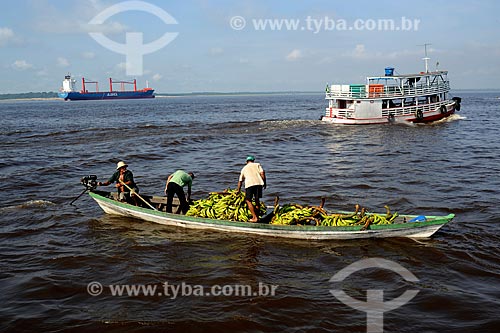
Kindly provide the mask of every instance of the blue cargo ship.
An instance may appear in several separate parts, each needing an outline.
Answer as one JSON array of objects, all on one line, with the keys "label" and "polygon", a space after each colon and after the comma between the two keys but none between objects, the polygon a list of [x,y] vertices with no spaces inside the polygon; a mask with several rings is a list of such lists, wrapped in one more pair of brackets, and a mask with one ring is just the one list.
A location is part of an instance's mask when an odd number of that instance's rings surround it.
[{"label": "blue cargo ship", "polygon": [[[130,81],[114,81],[109,77],[109,91],[99,91],[98,82],[96,81],[89,81],[82,77],[82,90],[78,92],[75,88],[76,81],[69,74],[64,77],[63,85],[58,95],[65,100],[98,100],[121,99],[133,99],[154,98],[154,89],[148,87],[143,89],[137,90],[136,84],[136,80]],[[88,91],[85,87],[89,84],[95,84],[95,91]],[[133,84],[134,90],[125,90],[125,84]],[[115,84],[120,84],[120,90],[113,89]]]}]

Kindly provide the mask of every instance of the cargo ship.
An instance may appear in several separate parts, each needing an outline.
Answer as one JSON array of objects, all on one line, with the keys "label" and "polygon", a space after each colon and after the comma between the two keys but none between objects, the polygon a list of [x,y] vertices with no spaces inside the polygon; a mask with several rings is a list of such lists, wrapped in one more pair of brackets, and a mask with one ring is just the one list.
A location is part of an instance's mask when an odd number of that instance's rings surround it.
[{"label": "cargo ship", "polygon": [[414,123],[427,123],[445,118],[460,110],[461,98],[449,96],[450,86],[446,71],[442,70],[429,71],[427,53],[425,59],[425,71],[414,74],[395,74],[393,67],[385,67],[385,75],[367,77],[367,84],[333,84],[326,87],[326,98],[329,102],[326,113],[320,118],[324,121],[337,124],[357,125],[362,124],[378,124],[391,123],[399,121]]},{"label": "cargo ship", "polygon": [[[82,77],[82,87],[81,91],[76,91],[75,87],[76,81],[72,78],[70,74],[66,74],[60,90],[58,94],[59,97],[65,100],[97,100],[130,99],[135,99],[154,98],[154,89],[148,87],[138,90],[137,89],[136,80],[130,81],[115,81],[111,78],[109,78],[109,91],[99,91],[99,86],[97,81],[89,81]],[[89,84],[95,85],[95,91],[90,91],[86,89]],[[133,90],[125,90],[125,85],[133,85]],[[114,86],[118,84],[120,85],[120,90],[116,90]]]}]

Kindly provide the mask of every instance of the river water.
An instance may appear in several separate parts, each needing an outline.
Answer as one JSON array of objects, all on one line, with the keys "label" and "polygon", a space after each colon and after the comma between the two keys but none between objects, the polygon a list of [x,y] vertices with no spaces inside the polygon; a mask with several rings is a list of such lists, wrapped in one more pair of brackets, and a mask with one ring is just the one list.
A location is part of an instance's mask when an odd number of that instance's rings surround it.
[{"label": "river water", "polygon": [[[326,105],[322,94],[249,95],[245,96],[195,96],[136,101],[8,101],[0,103],[0,200],[0,331],[69,332],[136,332],[157,331],[180,332],[367,332],[367,313],[347,306],[329,292],[340,288],[352,297],[365,302],[367,290],[383,290],[385,303],[411,289],[419,292],[410,302],[383,314],[384,332],[498,332],[500,301],[500,197],[499,92],[456,92],[463,98],[461,112],[447,121],[429,125],[337,126],[318,121]],[[429,240],[396,239],[322,242],[297,241],[181,229],[107,215],[85,194],[72,205],[68,203],[81,192],[80,177],[94,173],[103,181],[111,175],[118,160],[127,161],[143,193],[161,195],[167,175],[179,168],[195,172],[193,198],[203,198],[210,192],[235,187],[247,154],[252,153],[263,166],[269,181],[263,199],[269,206],[278,194],[282,203],[293,202],[318,205],[321,197],[327,197],[326,209],[352,210],[356,202],[373,211],[383,211],[384,204],[401,213],[440,215],[455,213],[457,217]],[[409,270],[419,281],[409,282],[388,269],[371,269],[359,271],[337,285],[328,280],[347,265],[369,258],[384,258]],[[165,288],[165,284],[180,291],[176,298],[169,290],[151,295],[113,295],[110,285],[140,285]],[[230,294],[235,285],[246,285],[260,292],[249,295]],[[194,295],[195,290],[219,287],[227,294]],[[96,281],[103,286],[102,293],[93,297],[98,287]]]}]

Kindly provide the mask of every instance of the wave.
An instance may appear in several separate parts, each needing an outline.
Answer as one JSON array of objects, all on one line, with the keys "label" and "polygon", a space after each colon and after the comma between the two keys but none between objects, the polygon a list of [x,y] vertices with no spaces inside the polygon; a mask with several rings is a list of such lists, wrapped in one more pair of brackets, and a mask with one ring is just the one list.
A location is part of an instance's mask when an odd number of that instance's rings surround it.
[{"label": "wave", "polygon": [[43,207],[52,206],[56,205],[56,204],[50,201],[46,200],[31,200],[17,206],[19,208],[24,208],[39,207]]},{"label": "wave", "polygon": [[0,135],[11,136],[20,134],[31,133],[34,131],[32,130],[27,129],[25,130],[16,130],[10,131],[0,132]]},{"label": "wave", "polygon": [[10,210],[14,210],[32,208],[43,208],[56,205],[56,204],[50,201],[44,200],[30,200],[28,201],[18,205],[8,206],[1,208],[0,207],[0,212],[2,212]]},{"label": "wave", "polygon": [[160,129],[164,127],[165,126],[156,125],[147,123],[147,124],[138,125],[137,128],[140,129]]}]

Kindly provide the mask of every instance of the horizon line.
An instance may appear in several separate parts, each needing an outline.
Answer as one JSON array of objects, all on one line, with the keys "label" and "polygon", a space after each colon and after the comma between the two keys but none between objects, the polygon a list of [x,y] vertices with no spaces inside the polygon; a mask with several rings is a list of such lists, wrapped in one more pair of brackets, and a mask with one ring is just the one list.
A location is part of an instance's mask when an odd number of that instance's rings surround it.
[{"label": "horizon line", "polygon": [[[325,92],[322,90],[319,91],[315,90],[285,90],[281,91],[202,91],[180,92],[155,92],[155,95],[175,96],[180,95],[192,95],[215,94],[280,94],[301,93],[322,94]],[[0,93],[0,96],[13,95],[40,94],[58,94],[58,91],[31,91],[27,92],[3,93]],[[500,88],[453,88],[455,89],[450,89],[450,91],[500,91]],[[102,92],[108,92],[106,91],[99,91]]]}]

